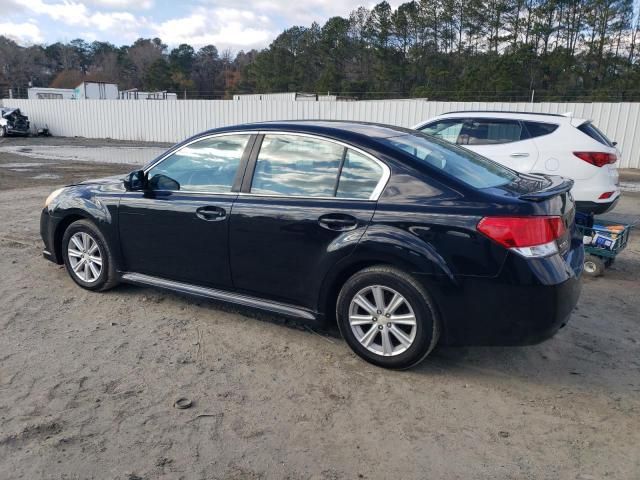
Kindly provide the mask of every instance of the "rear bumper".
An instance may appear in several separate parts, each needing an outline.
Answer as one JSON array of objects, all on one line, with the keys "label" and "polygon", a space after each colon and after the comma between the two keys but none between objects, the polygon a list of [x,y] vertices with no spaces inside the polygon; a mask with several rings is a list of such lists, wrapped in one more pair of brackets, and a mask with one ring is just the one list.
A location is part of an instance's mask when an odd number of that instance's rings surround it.
[{"label": "rear bumper", "polygon": [[434,285],[425,283],[427,290],[433,293],[443,321],[442,343],[450,345],[493,345],[508,346],[537,344],[551,337],[568,322],[570,315],[577,303],[581,292],[581,275],[584,258],[584,251],[581,244],[574,244],[574,249],[563,257],[559,255],[540,259],[528,260],[513,254],[509,255],[500,274],[496,278],[468,277],[458,278],[456,283]]},{"label": "rear bumper", "polygon": [[620,199],[620,194],[614,200],[609,202],[599,203],[587,201],[576,201],[576,210],[582,213],[598,215],[603,214],[613,209]]},{"label": "rear bumper", "polygon": [[24,129],[7,127],[7,134],[10,135],[14,135],[25,136],[29,135],[30,131],[29,128]]},{"label": "rear bumper", "polygon": [[[590,168],[595,171],[594,175],[588,178],[576,179],[573,187],[571,191],[576,203],[578,211],[586,213],[603,213],[611,209],[615,204],[619,198],[621,191],[619,184],[619,178],[617,169],[611,165],[607,165],[602,167],[591,166]],[[600,199],[600,195],[607,192],[613,192],[610,198],[604,199]]]},{"label": "rear bumper", "polygon": [[577,278],[572,278],[560,284],[551,286],[540,286],[498,285],[490,281],[469,280],[465,282],[466,300],[467,307],[460,311],[458,306],[450,306],[455,313],[456,321],[450,322],[445,318],[446,325],[444,343],[451,345],[493,345],[508,346],[537,344],[551,337],[568,322],[570,315],[578,301],[581,290],[581,281]]}]

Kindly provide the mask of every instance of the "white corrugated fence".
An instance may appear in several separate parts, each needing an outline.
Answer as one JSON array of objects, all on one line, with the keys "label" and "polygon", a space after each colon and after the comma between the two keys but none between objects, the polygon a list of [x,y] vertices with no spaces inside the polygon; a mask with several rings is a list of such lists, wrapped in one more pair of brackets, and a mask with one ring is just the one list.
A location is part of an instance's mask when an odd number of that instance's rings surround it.
[{"label": "white corrugated fence", "polygon": [[613,140],[617,141],[622,154],[619,168],[640,168],[640,103],[532,103],[466,102],[433,102],[421,100],[405,100],[310,102],[278,100],[244,101],[206,100],[187,100],[175,102],[155,101],[93,100],[72,101],[68,100],[27,100],[3,99],[1,105],[21,108],[36,128],[47,124],[54,135],[146,141],[176,142],[194,134],[212,128],[243,123],[274,120],[315,119],[370,121],[409,127],[444,112],[460,110],[501,110],[558,113],[572,112],[574,116],[590,119]]}]

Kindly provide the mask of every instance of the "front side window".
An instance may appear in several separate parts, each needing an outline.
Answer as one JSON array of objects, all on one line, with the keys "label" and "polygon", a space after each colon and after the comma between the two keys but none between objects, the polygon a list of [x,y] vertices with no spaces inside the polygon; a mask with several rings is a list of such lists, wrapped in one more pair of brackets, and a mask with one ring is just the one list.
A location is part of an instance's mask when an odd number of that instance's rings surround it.
[{"label": "front side window", "polygon": [[515,120],[483,119],[474,119],[465,122],[464,126],[458,140],[458,144],[463,145],[487,145],[508,143],[521,140],[523,134],[521,122]]},{"label": "front side window", "polygon": [[150,188],[158,190],[167,189],[172,190],[219,193],[230,192],[242,157],[251,135],[243,135],[237,134],[212,137],[197,141],[181,148],[150,169],[148,173],[149,184]]},{"label": "front side window", "polygon": [[475,188],[490,188],[510,183],[517,179],[518,175],[513,171],[484,157],[470,151],[444,142],[416,132],[415,134],[392,137],[382,140],[387,144],[396,149],[407,153],[416,159],[442,171],[449,176],[459,180]]},{"label": "front side window", "polygon": [[333,142],[311,137],[287,134],[265,134],[258,156],[252,182],[251,193],[288,196],[323,197],[334,197],[337,179],[345,148]]}]

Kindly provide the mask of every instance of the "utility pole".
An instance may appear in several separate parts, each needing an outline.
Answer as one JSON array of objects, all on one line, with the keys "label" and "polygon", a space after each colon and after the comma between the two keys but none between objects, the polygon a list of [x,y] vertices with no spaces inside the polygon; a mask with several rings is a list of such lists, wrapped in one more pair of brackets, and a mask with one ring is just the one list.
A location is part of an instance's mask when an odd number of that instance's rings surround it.
[{"label": "utility pole", "polygon": [[531,95],[530,103],[533,104],[534,102],[534,100],[535,90],[532,90]]}]

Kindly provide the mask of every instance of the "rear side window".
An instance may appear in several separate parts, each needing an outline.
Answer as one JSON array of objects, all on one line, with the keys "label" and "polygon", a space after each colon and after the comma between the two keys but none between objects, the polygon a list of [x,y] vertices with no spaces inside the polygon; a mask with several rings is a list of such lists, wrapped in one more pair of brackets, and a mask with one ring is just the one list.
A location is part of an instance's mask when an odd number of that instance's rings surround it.
[{"label": "rear side window", "polygon": [[288,134],[265,134],[257,159],[251,187],[251,193],[284,196],[319,197],[331,197],[370,200],[384,176],[384,167],[370,157],[332,141],[300,135]]},{"label": "rear side window", "polygon": [[268,134],[264,136],[258,156],[251,187],[251,193],[290,196],[325,197],[334,196],[335,187],[344,151],[344,147],[329,141],[304,136],[280,134]]},{"label": "rear side window", "polygon": [[555,131],[559,125],[539,122],[524,121],[527,132],[528,131],[530,138],[534,138],[546,135],[551,133]]},{"label": "rear side window", "polygon": [[370,158],[348,148],[338,183],[336,196],[340,198],[348,198],[369,199],[373,193],[383,174],[383,167]]},{"label": "rear side window", "polygon": [[523,131],[522,124],[516,120],[486,119],[476,118],[465,122],[457,143],[461,145],[481,145],[502,144],[520,140],[523,135]]},{"label": "rear side window", "polygon": [[600,143],[607,146],[612,147],[614,146],[612,142],[608,139],[604,133],[603,133],[596,127],[590,122],[586,122],[576,128],[579,130]]},{"label": "rear side window", "polygon": [[418,132],[414,134],[387,138],[381,141],[393,147],[407,153],[416,159],[442,171],[442,172],[475,188],[490,188],[513,182],[519,177],[514,171],[466,149],[460,148],[432,138]]}]

